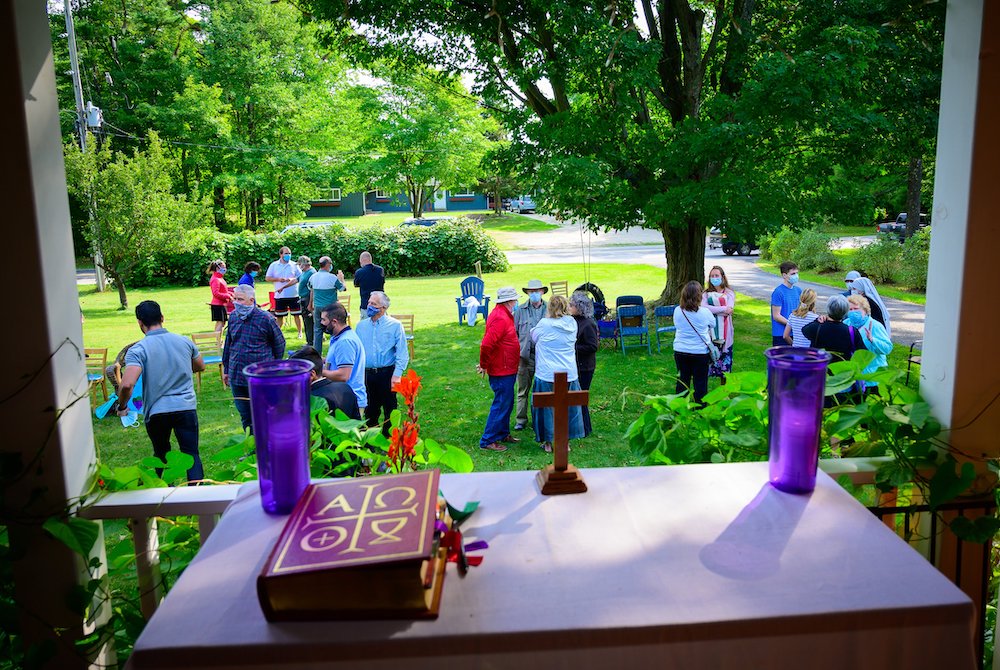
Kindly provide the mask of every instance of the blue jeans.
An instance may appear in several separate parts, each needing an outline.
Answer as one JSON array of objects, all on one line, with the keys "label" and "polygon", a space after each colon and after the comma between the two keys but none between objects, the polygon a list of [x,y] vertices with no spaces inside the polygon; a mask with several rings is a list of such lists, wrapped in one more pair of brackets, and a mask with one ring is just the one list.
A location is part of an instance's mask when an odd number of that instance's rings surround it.
[{"label": "blue jeans", "polygon": [[[194,462],[187,472],[188,481],[195,481],[204,479],[204,474],[199,452],[199,424],[196,410],[185,410],[151,415],[146,423],[145,428],[153,447],[154,456],[165,462],[167,453],[171,450],[170,436],[172,431],[177,440],[180,451],[193,457]],[[156,468],[157,476],[162,476],[163,468]]]},{"label": "blue jeans", "polygon": [[[539,443],[552,442],[554,437],[554,417],[552,408],[532,407],[532,420],[536,439]],[[568,407],[568,438],[575,439],[585,437],[581,406],[572,406]],[[554,388],[553,383],[541,380],[536,377],[534,381],[533,394],[539,392],[551,392]],[[581,390],[578,379],[569,383],[569,390]]]},{"label": "blue jeans", "polygon": [[489,383],[494,393],[494,397],[487,420],[485,429],[480,442],[480,448],[495,442],[500,442],[510,435],[510,417],[514,404],[514,390],[517,374],[500,376],[489,376]]},{"label": "blue jeans", "polygon": [[241,419],[242,427],[245,433],[249,429],[250,434],[253,434],[251,408],[249,399],[249,387],[245,385],[239,386],[231,384],[231,388],[234,399],[234,403]]},{"label": "blue jeans", "polygon": [[313,320],[313,330],[311,340],[312,346],[322,355],[323,340],[325,331],[321,323],[321,310],[315,310]]}]

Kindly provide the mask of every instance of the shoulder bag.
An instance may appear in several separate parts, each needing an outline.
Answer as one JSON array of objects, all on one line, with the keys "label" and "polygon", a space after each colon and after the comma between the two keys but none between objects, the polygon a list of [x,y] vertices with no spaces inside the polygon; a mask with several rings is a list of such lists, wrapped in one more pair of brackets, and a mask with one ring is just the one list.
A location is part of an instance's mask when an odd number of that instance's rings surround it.
[{"label": "shoulder bag", "polygon": [[721,357],[721,351],[711,342],[707,341],[695,327],[687,315],[685,310],[681,307],[682,314],[702,341],[706,344],[712,363],[717,363]]}]

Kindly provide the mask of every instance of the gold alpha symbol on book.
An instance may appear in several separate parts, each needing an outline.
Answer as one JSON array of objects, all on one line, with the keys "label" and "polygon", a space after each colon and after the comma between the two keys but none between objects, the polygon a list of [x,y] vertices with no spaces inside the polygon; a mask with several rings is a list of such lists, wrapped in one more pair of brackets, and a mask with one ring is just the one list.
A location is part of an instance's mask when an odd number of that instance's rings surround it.
[{"label": "gold alpha symbol on book", "polygon": [[[389,488],[374,494],[380,483],[363,485],[364,497],[357,511],[343,494],[337,496],[315,515],[305,519],[303,529],[318,526],[301,537],[300,546],[303,551],[320,552],[336,549],[350,537],[348,545],[340,553],[364,553],[366,546],[400,542],[404,539],[398,535],[406,526],[411,517],[417,517],[419,504],[415,502],[416,490],[410,487],[400,486]],[[393,492],[403,492],[406,496],[401,502],[391,502]],[[369,530],[367,541],[361,540]]]}]

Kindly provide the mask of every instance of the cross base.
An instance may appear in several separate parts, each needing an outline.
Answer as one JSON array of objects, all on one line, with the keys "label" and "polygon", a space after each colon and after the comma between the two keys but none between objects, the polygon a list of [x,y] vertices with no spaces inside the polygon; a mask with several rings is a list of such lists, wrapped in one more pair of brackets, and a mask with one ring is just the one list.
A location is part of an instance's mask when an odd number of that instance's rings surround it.
[{"label": "cross base", "polygon": [[587,487],[578,469],[569,464],[565,470],[558,470],[551,464],[541,469],[536,476],[536,481],[542,495],[556,495],[582,493],[587,491]]}]

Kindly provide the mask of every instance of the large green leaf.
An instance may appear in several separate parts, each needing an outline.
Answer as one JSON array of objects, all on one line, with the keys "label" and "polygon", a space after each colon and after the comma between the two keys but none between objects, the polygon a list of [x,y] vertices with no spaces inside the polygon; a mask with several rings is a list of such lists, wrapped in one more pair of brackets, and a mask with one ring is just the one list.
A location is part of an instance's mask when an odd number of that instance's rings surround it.
[{"label": "large green leaf", "polygon": [[971,518],[959,516],[951,521],[950,528],[960,539],[983,544],[990,541],[1000,528],[1000,519],[993,515]]},{"label": "large green leaf", "polygon": [[953,457],[947,456],[939,466],[930,481],[930,492],[928,502],[932,509],[952,500],[969,488],[975,478],[975,469],[972,463],[966,462],[962,464],[960,469],[957,473],[955,467],[958,463]]},{"label": "large green leaf", "polygon": [[98,522],[76,517],[69,517],[65,519],[50,517],[43,523],[43,527],[47,532],[60,541],[70,549],[84,558],[88,558],[100,534],[100,528]]}]

